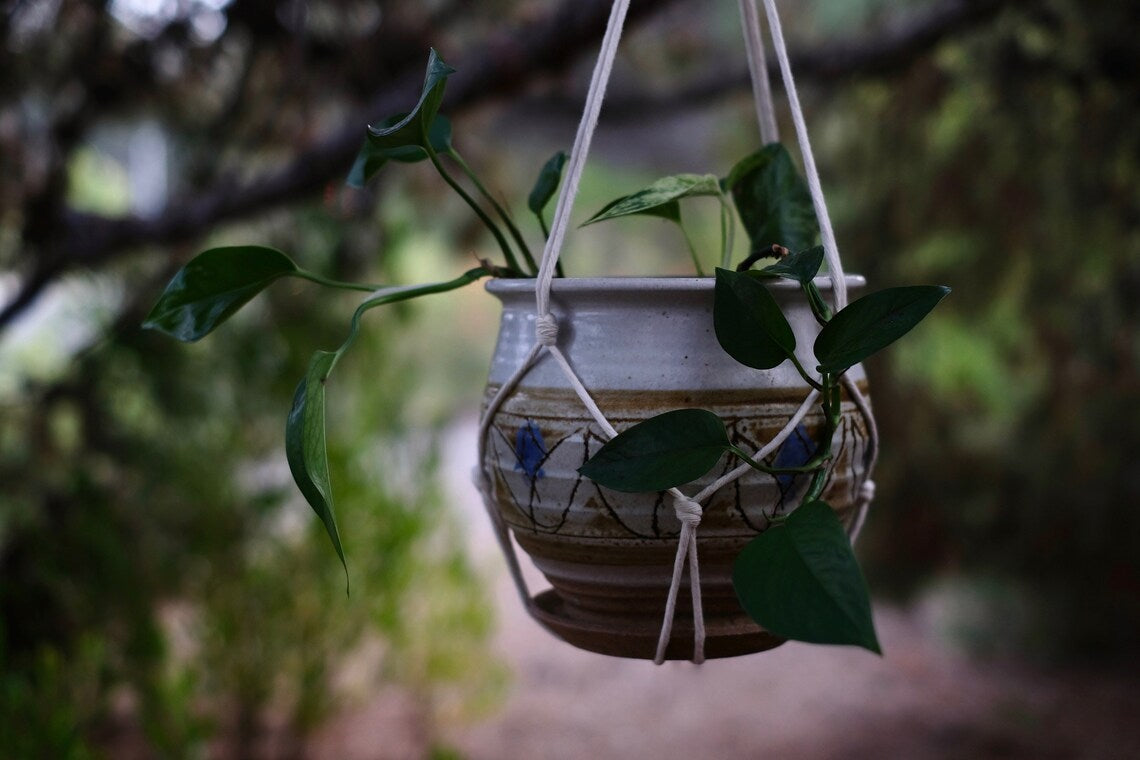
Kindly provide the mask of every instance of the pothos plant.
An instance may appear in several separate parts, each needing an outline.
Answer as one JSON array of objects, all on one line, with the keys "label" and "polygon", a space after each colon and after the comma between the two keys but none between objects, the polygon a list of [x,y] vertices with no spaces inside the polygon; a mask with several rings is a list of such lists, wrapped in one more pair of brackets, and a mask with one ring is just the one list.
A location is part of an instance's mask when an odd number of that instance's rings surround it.
[{"label": "pothos plant", "polygon": [[[669,176],[603,207],[587,224],[634,215],[660,217],[679,225],[698,276],[705,276],[698,250],[682,224],[681,201],[707,195],[720,201],[720,265],[715,272],[714,333],[724,350],[743,365],[763,370],[791,361],[807,385],[817,390],[824,423],[817,439],[794,461],[767,465],[731,443],[721,418],[706,410],[684,409],[667,412],[630,427],[608,442],[580,470],[604,487],[627,492],[663,490],[693,481],[710,471],[726,453],[773,477],[806,476],[807,484],[794,511],[771,516],[769,528],[748,544],[734,562],[733,584],[745,611],[775,635],[811,642],[858,645],[879,652],[865,583],[839,519],[823,500],[840,412],[842,374],[909,331],[950,291],[936,286],[895,287],[865,296],[833,314],[814,282],[824,256],[810,195],[785,148],[771,143],[736,164],[727,176],[684,174]],[[432,49],[419,102],[410,110],[370,126],[347,183],[362,187],[388,164],[428,161],[489,230],[500,252],[501,264],[487,259],[452,280],[395,287],[333,281],[301,267],[280,250],[256,245],[213,248],[199,253],[173,277],[143,324],[187,343],[206,336],[278,278],[297,277],[330,287],[368,292],[353,314],[345,341],[333,351],[316,351],[296,389],[286,422],[285,455],[298,488],[322,522],[347,575],[347,564],[335,515],[326,451],[325,392],[331,372],[357,336],[364,313],[379,306],[463,287],[484,277],[533,277],[539,267],[509,209],[484,186],[453,144],[451,124],[439,111],[450,68]],[[776,277],[797,281],[821,329],[813,347],[818,365],[810,371],[798,361],[792,328],[763,282]],[[543,166],[526,202],[544,236],[549,235],[543,212],[559,186],[566,155],[559,152]],[[750,241],[749,254],[733,269],[733,207]],[[751,267],[768,257],[776,261],[758,270]]]}]

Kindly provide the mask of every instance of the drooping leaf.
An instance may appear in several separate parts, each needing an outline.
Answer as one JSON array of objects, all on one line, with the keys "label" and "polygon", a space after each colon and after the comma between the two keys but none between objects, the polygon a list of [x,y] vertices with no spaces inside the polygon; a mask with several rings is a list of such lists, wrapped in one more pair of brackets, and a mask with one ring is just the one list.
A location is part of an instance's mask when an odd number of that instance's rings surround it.
[{"label": "drooping leaf", "polygon": [[772,143],[740,161],[731,171],[724,184],[732,193],[741,221],[749,236],[753,253],[765,250],[775,244],[797,251],[813,247],[819,235],[818,223],[807,184],[798,173],[787,150],[780,144]]},{"label": "drooping leaf", "polygon": [[157,330],[185,342],[193,342],[205,336],[223,322],[277,278],[296,273],[299,269],[290,258],[276,249],[260,246],[233,246],[209,249],[196,256],[178,272],[167,286],[143,323],[144,328]]},{"label": "drooping leaf", "polygon": [[748,274],[717,268],[716,275],[714,310],[714,328],[719,343],[729,355],[744,365],[759,369],[769,369],[779,365],[794,353],[796,346],[795,336],[774,298],[762,283]]},{"label": "drooping leaf", "polygon": [[875,631],[866,584],[841,523],[826,502],[814,501],[797,508],[783,523],[776,523],[747,545],[734,562],[733,582],[736,593],[746,612],[762,626],[777,636],[811,643],[855,645],[882,654]]},{"label": "drooping leaf", "polygon": [[617,199],[608,204],[583,224],[583,226],[608,219],[632,215],[654,215],[678,222],[680,218],[679,200],[686,197],[707,196],[718,196],[720,192],[718,179],[711,175],[680,174],[659,179],[647,187],[637,192]]},{"label": "drooping leaf", "polygon": [[424,148],[425,125],[431,125],[435,119],[441,102],[447,78],[456,71],[444,62],[433,48],[430,53],[423,87],[420,98],[415,107],[406,115],[394,124],[387,126],[368,126],[368,142],[377,148],[387,150],[416,146]]},{"label": "drooping leaf", "polygon": [[882,290],[856,300],[834,315],[817,336],[814,347],[821,372],[840,373],[890,344],[911,330],[951,291],[945,286],[907,286]]},{"label": "drooping leaf", "polygon": [[792,253],[776,263],[765,267],[759,270],[760,274],[780,277],[793,280],[805,285],[812,281],[820,269],[824,256],[824,247],[816,246],[811,248]]},{"label": "drooping leaf", "polygon": [[712,469],[730,444],[722,421],[714,413],[698,409],[679,409],[656,416],[630,427],[605,444],[578,472],[606,487],[623,492],[659,491],[687,483],[700,477]]},{"label": "drooping leaf", "polygon": [[528,197],[528,207],[531,212],[541,216],[546,206],[554,195],[560,183],[562,174],[568,155],[565,151],[558,151],[543,166]]},{"label": "drooping leaf", "polygon": [[333,509],[333,502],[326,446],[325,419],[325,387],[330,372],[341,352],[317,351],[312,358],[305,376],[297,387],[286,425],[286,454],[291,473],[300,491],[321,520],[344,567],[347,581],[347,565]]},{"label": "drooping leaf", "polygon": [[[361,188],[378,173],[389,160],[410,163],[426,160],[429,154],[419,145],[404,145],[396,147],[383,147],[366,138],[351,168],[346,182],[350,187]],[[430,125],[428,135],[433,150],[437,153],[446,153],[451,149],[452,129],[450,121],[443,115],[437,114]],[[380,123],[380,128],[387,128],[395,125],[407,117],[406,113],[387,118]]]},{"label": "drooping leaf", "polygon": [[335,517],[326,446],[325,415],[325,386],[333,367],[355,340],[363,315],[372,308],[425,295],[457,289],[490,274],[484,267],[477,267],[450,281],[418,285],[383,288],[373,293],[359,305],[353,315],[348,336],[336,352],[319,351],[314,354],[305,377],[298,386],[286,426],[286,451],[288,463],[296,484],[314,511],[322,521],[347,574],[347,566]]}]

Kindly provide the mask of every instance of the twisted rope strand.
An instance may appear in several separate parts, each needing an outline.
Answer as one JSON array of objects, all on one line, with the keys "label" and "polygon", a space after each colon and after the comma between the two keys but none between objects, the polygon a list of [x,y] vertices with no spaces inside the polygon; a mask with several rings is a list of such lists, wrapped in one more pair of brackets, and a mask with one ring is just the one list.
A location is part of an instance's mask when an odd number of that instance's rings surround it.
[{"label": "twisted rope strand", "polygon": [[536,284],[536,301],[538,315],[546,314],[549,309],[549,295],[557,261],[560,256],[574,201],[577,195],[582,174],[590,148],[608,83],[630,0],[615,0],[592,77],[583,114],[571,152],[565,180],[553,217],[550,234],[545,245]]},{"label": "twisted rope strand", "polygon": [[867,476],[860,490],[858,509],[851,533],[852,543],[856,540],[861,531],[871,504],[874,499],[876,488],[875,482],[869,478],[877,462],[879,447],[879,433],[875,419],[867,399],[861,392],[854,380],[845,374],[842,379],[849,394],[863,418],[868,431],[868,442],[864,457],[864,466]]},{"label": "twisted rope strand", "polygon": [[665,610],[654,661],[658,666],[664,662],[668,644],[670,640],[675,616],[676,602],[686,557],[689,561],[691,590],[693,602],[694,636],[694,654],[692,660],[696,665],[704,661],[704,642],[706,636],[701,599],[699,565],[696,538],[696,531],[704,511],[698,501],[689,498],[675,488],[669,489],[674,499],[674,511],[682,526]]},{"label": "twisted rope strand", "polygon": [[759,16],[753,0],[739,0],[741,16],[754,99],[760,133],[764,144],[779,142],[779,134],[767,66],[766,56]]},{"label": "twisted rope strand", "polygon": [[486,446],[491,423],[505,400],[514,390],[537,359],[541,348],[540,344],[536,342],[525,359],[512,375],[498,390],[488,405],[481,420],[477,436],[477,450],[478,462],[475,480],[502,551],[507,561],[509,573],[526,610],[533,612],[534,602],[525,579],[505,522],[495,507],[496,495],[494,482],[486,466]]}]

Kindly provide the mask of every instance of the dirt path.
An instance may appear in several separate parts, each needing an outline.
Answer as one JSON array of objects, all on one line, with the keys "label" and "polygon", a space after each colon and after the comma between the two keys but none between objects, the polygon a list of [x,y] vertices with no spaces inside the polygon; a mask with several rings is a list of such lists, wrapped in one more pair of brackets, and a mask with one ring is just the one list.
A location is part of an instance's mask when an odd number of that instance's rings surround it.
[{"label": "dirt path", "polygon": [[[471,518],[470,533],[477,554],[499,569],[495,598],[500,625],[493,648],[512,671],[512,685],[502,709],[477,722],[443,726],[443,740],[472,760],[578,760],[791,758],[810,760],[862,758],[961,759],[1140,758],[1140,703],[1136,674],[1071,671],[1045,673],[1009,663],[971,661],[947,649],[911,612],[880,606],[875,613],[885,657],[849,648],[788,644],[767,653],[703,664],[670,663],[663,666],[584,653],[552,637],[526,616],[514,593],[467,479],[472,464],[458,455],[449,479]],[[340,721],[344,742],[327,756],[341,758],[421,758],[425,753],[409,723],[409,713],[389,696]]]},{"label": "dirt path", "polygon": [[789,644],[771,652],[704,664],[673,663],[662,666],[585,654],[555,640],[520,614],[516,600],[504,593],[503,624],[497,644],[517,679],[508,702],[500,713],[482,723],[449,731],[449,739],[473,760],[511,758],[588,759],[631,758],[753,758],[1140,758],[1140,732],[1131,713],[1136,707],[1135,682],[1125,678],[1066,673],[1043,675],[996,664],[980,665],[964,661],[934,644],[907,614],[879,607],[876,614],[886,656],[882,659],[858,650]]}]

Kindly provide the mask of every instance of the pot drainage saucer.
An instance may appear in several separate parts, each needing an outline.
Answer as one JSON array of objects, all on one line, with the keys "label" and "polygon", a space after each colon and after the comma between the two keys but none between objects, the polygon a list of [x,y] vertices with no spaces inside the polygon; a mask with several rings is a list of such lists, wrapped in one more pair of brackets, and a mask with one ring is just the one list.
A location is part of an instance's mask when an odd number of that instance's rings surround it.
[{"label": "pot drainage saucer", "polygon": [[[613,618],[607,620],[584,615],[569,605],[552,588],[535,596],[531,611],[534,618],[554,635],[579,648],[601,654],[628,658],[653,659],[660,631],[661,621]],[[752,620],[743,615],[727,616],[706,616],[705,658],[710,659],[737,656],[772,649],[786,641],[756,627]],[[693,653],[693,622],[679,616],[673,626],[671,638],[666,650],[666,660],[690,660]]]}]

